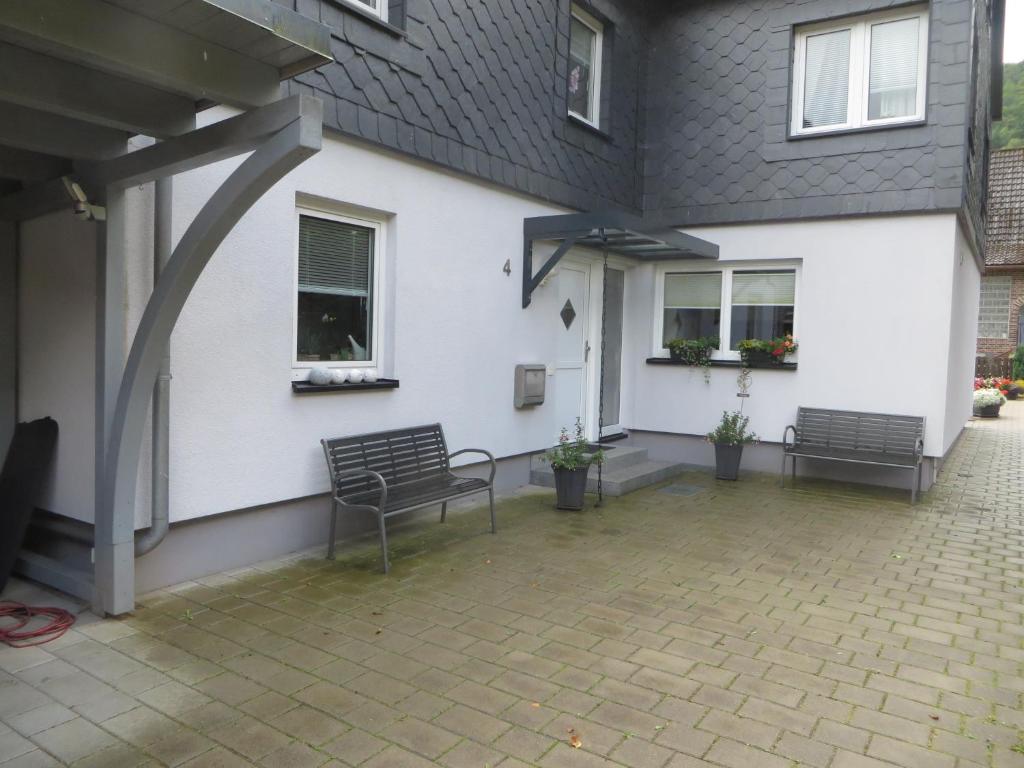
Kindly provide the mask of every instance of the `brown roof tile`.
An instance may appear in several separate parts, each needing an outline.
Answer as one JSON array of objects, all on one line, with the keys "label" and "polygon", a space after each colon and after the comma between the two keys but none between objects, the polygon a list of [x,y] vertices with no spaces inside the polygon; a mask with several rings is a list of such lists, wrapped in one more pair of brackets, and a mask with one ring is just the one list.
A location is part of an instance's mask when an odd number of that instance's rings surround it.
[{"label": "brown roof tile", "polygon": [[990,156],[989,175],[986,265],[1024,265],[1024,148],[994,151]]}]

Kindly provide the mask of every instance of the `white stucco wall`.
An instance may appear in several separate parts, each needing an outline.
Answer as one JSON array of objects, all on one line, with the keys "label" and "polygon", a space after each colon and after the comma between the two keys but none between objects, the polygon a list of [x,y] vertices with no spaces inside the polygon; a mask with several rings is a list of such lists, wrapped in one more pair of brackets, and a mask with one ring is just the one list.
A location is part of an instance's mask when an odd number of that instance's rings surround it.
[{"label": "white stucco wall", "polygon": [[[949,362],[955,218],[950,214],[699,228],[687,231],[718,243],[722,263],[800,259],[795,320],[799,351],[797,371],[755,370],[745,413],[751,417],[751,428],[765,440],[778,442],[800,405],[926,416],[926,455],[941,455],[948,444],[946,378]],[[700,435],[712,428],[723,411],[737,408],[735,369],[713,369],[711,384],[705,384],[701,371],[682,367],[645,365],[644,359],[652,354],[656,267],[646,265],[632,272],[627,330],[633,346],[625,367],[632,370],[632,428]]]},{"label": "white stucco wall", "polygon": [[951,311],[949,341],[949,355],[946,384],[946,409],[943,439],[943,452],[947,452],[972,414],[973,390],[973,380],[975,368],[981,274],[970,245],[959,223],[955,223],[956,231],[952,268],[954,276],[951,297]]},{"label": "white stucco wall", "polygon": [[[444,425],[450,448],[483,447],[503,457],[549,445],[558,433],[558,416],[550,406],[520,411],[512,406],[514,366],[518,363],[554,363],[553,331],[559,321],[553,285],[539,289],[529,310],[521,309],[522,218],[561,212],[551,206],[349,143],[326,138],[322,152],[290,174],[252,208],[211,260],[183,311],[172,338],[171,461],[171,520],[180,520],[325,492],[329,488],[320,438],[439,421]],[[296,395],[291,392],[292,375],[296,206],[299,194],[334,202],[386,218],[384,345],[380,375],[400,379],[399,390]],[[237,163],[227,162],[178,177],[175,183],[175,232],[180,235],[213,188]],[[557,386],[557,377],[548,377],[548,388]],[[512,275],[502,272],[510,259]]]},{"label": "white stucco wall", "polygon": [[18,419],[24,421],[50,416],[58,422],[59,433],[56,458],[50,482],[39,506],[76,519],[89,521],[93,519],[95,348],[95,225],[77,220],[68,209],[25,222],[20,225],[19,259],[18,378]]},{"label": "white stucco wall", "polygon": [[[556,364],[560,305],[557,277],[536,291],[531,308],[521,309],[522,218],[562,212],[544,203],[331,137],[321,153],[294,171],[253,207],[214,256],[184,309],[172,339],[171,519],[182,520],[320,494],[328,488],[320,438],[440,420],[452,449],[474,445],[508,457],[548,446],[571,415],[558,412],[560,375],[549,376],[546,405],[527,411],[512,407],[514,365],[520,363]],[[967,378],[977,298],[977,269],[958,255],[954,216],[935,215],[693,229],[692,233],[720,244],[723,263],[799,262],[796,322],[801,347],[797,372],[757,370],[746,409],[762,438],[777,442],[799,404],[920,414],[928,417],[927,454],[942,455],[965,419],[964,403],[945,377]],[[56,482],[44,506],[75,518],[92,519],[95,242],[91,226],[58,214],[22,226],[20,419],[52,414],[62,423]],[[386,221],[384,306],[376,327],[383,340],[380,375],[401,379],[397,391],[293,395],[296,203],[313,199],[344,212],[376,216]],[[654,351],[656,265],[640,265],[626,272],[621,424],[628,429],[693,435],[707,432],[722,410],[735,408],[735,369],[715,369],[709,386],[699,370],[645,364]],[[148,191],[133,192],[129,246],[133,255],[125,297],[130,327],[135,325],[148,294],[152,210]],[[174,228],[178,238],[218,183],[238,164],[232,160],[176,178]],[[136,525],[149,524],[144,449]],[[589,320],[592,347],[598,349],[596,313]],[[227,113],[214,110],[202,115],[207,122]],[[598,298],[599,269],[589,287]]]}]

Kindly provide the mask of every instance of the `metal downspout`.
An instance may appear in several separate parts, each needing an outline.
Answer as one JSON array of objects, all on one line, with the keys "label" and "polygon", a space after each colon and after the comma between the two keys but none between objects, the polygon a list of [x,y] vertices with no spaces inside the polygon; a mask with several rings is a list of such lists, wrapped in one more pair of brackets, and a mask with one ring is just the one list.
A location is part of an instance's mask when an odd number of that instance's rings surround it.
[{"label": "metal downspout", "polygon": [[[139,557],[155,549],[165,538],[169,525],[169,430],[170,348],[168,343],[160,366],[152,397],[151,515],[151,524],[149,528],[135,535],[135,556]],[[172,204],[172,177],[168,176],[155,181],[154,254],[154,287],[172,252],[171,220]]]}]

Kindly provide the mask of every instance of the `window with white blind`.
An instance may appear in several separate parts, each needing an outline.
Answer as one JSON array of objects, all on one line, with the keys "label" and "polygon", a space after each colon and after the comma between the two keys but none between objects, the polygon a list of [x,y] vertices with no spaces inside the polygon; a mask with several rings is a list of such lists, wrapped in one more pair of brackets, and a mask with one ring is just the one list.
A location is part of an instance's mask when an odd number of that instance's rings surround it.
[{"label": "window with white blind", "polygon": [[795,270],[739,271],[732,273],[731,300],[730,349],[737,350],[739,342],[745,339],[774,339],[793,333],[793,325],[795,302]]},{"label": "window with white blind", "polygon": [[668,268],[659,274],[659,292],[662,302],[656,323],[656,351],[664,351],[672,339],[693,339],[717,337],[722,341],[713,357],[720,359],[736,359],[739,342],[745,339],[772,339],[795,333],[798,265],[787,264],[783,267],[728,266],[719,271],[678,271]]},{"label": "window with white blind", "polygon": [[720,337],[722,272],[704,273],[667,273],[664,279],[664,310],[662,341],[664,346],[674,339],[696,340],[702,338]]},{"label": "window with white blind", "polygon": [[296,331],[296,362],[299,366],[321,364],[330,366],[365,365],[374,361],[375,328],[374,317],[377,303],[378,259],[381,225],[377,222],[354,219],[317,211],[299,210],[298,221]]},{"label": "window with white blind", "polygon": [[603,34],[603,25],[595,18],[576,6],[572,6],[571,15],[569,66],[567,77],[568,109],[570,114],[596,127],[599,127],[601,72]]},{"label": "window with white blind", "polygon": [[1009,276],[987,276],[982,278],[979,311],[978,338],[1005,339],[1009,338],[1010,310],[1012,283],[1013,278]]},{"label": "window with white blind", "polygon": [[928,9],[919,7],[894,12],[850,19],[837,23],[811,25],[797,28],[795,35],[792,124],[792,134],[810,134],[916,121],[924,119],[928,32]]}]

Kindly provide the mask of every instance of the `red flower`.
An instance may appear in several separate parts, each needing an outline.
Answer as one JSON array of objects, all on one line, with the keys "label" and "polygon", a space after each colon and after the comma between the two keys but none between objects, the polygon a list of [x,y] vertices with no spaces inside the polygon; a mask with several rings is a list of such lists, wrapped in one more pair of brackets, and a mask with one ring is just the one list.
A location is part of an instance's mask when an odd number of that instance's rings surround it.
[{"label": "red flower", "polygon": [[784,349],[782,348],[775,348],[771,353],[775,356],[780,356],[784,353]]}]

